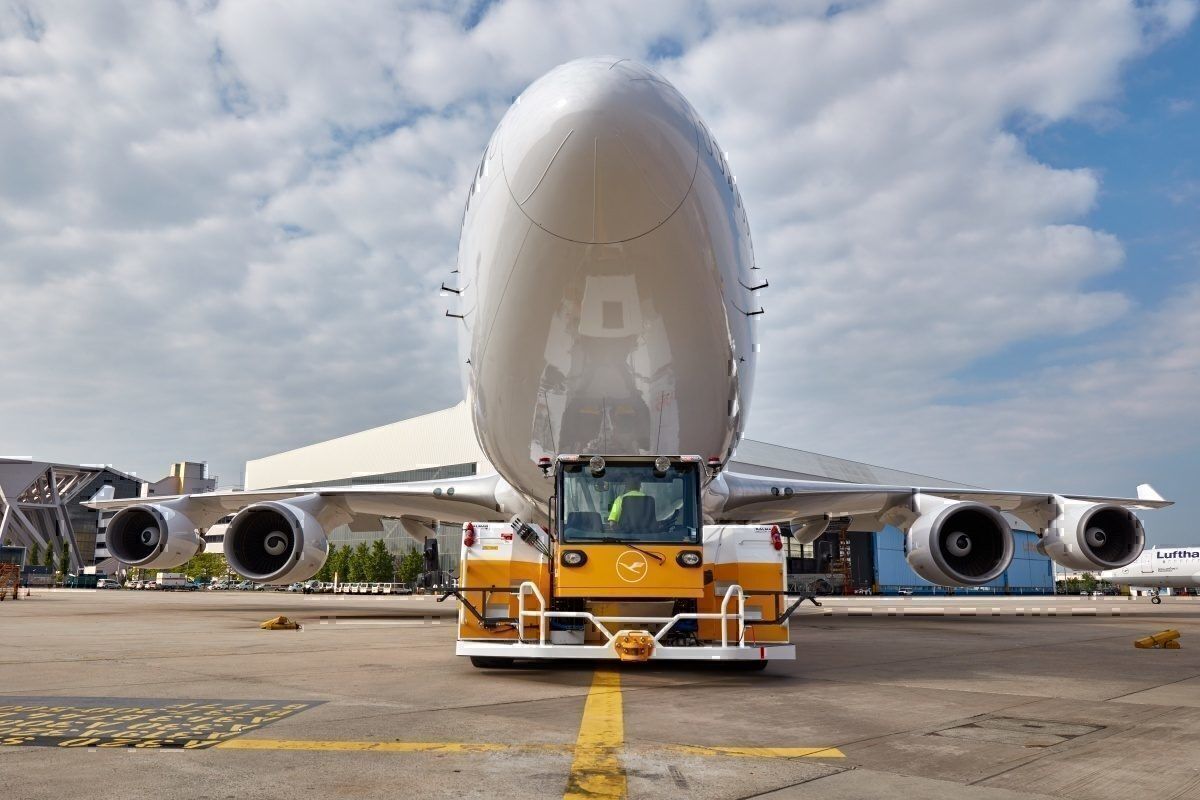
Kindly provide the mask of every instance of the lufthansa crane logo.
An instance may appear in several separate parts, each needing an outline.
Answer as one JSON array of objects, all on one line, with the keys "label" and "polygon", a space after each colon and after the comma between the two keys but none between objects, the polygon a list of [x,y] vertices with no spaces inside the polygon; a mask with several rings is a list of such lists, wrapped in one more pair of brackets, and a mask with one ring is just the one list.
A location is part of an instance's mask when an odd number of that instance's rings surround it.
[{"label": "lufthansa crane logo", "polygon": [[642,581],[648,573],[648,563],[645,557],[640,553],[633,550],[620,554],[616,561],[616,570],[618,577],[629,583],[636,583]]}]

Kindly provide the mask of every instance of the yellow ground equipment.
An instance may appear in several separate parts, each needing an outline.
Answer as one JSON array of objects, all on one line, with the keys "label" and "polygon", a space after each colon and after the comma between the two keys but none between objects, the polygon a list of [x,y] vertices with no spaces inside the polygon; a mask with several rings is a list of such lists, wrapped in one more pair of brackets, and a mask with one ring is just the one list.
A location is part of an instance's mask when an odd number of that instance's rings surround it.
[{"label": "yellow ground equipment", "polygon": [[301,630],[301,625],[285,616],[281,615],[274,618],[267,620],[260,624],[260,628],[266,630]]},{"label": "yellow ground equipment", "polygon": [[1180,649],[1181,645],[1179,641],[1180,637],[1179,631],[1174,629],[1168,629],[1152,635],[1135,640],[1134,647],[1142,649]]},{"label": "yellow ground equipment", "polygon": [[614,647],[620,660],[625,661],[647,661],[652,654],[655,642],[654,637],[647,631],[620,631],[614,641]]},{"label": "yellow ground equipment", "polygon": [[547,527],[515,519],[509,523],[476,522],[464,525],[459,586],[441,595],[460,599],[457,652],[481,667],[505,667],[515,659],[566,658],[633,661],[664,660],[741,661],[760,668],[774,658],[794,659],[787,621],[799,602],[786,606],[786,567],[779,527],[767,525],[704,525],[700,500],[701,483],[718,465],[707,466],[696,456],[626,457],[577,455],[544,460],[538,465],[555,481]]}]

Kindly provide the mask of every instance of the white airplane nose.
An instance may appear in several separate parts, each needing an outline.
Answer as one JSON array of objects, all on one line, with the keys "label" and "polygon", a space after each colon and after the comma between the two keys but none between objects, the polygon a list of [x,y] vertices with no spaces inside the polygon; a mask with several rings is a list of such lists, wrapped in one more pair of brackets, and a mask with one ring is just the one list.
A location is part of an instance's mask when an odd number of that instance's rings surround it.
[{"label": "white airplane nose", "polygon": [[614,243],[636,238],[658,227],[680,207],[691,186],[698,162],[698,136],[694,115],[686,101],[665,79],[634,61],[611,58],[581,60],[565,64],[531,85],[508,114],[502,126],[502,158],[505,177],[516,202],[534,223],[558,237],[582,243]]}]

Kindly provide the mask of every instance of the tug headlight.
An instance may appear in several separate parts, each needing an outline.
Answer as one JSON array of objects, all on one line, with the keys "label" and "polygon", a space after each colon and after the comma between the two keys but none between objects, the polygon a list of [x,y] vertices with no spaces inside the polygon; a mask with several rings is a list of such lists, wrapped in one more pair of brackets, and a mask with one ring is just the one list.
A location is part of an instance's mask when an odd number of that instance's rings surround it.
[{"label": "tug headlight", "polygon": [[600,456],[594,456],[589,459],[589,471],[595,476],[599,476],[604,472],[606,464],[605,460]]},{"label": "tug headlight", "polygon": [[665,475],[671,466],[670,459],[665,456],[658,456],[654,462],[654,467],[655,473],[659,476]]},{"label": "tug headlight", "polygon": [[702,555],[699,551],[687,550],[679,552],[676,558],[677,563],[681,566],[691,568],[699,567],[702,562]]},{"label": "tug headlight", "polygon": [[560,561],[563,566],[570,567],[579,567],[585,564],[587,560],[587,556],[585,552],[580,550],[564,550],[560,557]]}]

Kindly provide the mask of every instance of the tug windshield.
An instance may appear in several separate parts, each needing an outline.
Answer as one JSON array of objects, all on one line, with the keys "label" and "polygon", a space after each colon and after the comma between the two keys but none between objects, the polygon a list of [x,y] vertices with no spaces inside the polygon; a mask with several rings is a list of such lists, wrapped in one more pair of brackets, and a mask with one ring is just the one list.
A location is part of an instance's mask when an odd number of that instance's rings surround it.
[{"label": "tug windshield", "polygon": [[560,492],[561,529],[564,542],[652,542],[694,544],[699,543],[698,504],[699,465],[694,463],[674,463],[664,472],[657,472],[652,463],[609,463],[598,473],[594,473],[587,463],[564,464]]}]

